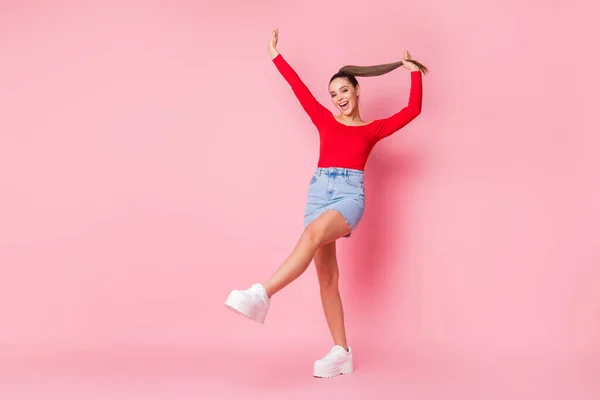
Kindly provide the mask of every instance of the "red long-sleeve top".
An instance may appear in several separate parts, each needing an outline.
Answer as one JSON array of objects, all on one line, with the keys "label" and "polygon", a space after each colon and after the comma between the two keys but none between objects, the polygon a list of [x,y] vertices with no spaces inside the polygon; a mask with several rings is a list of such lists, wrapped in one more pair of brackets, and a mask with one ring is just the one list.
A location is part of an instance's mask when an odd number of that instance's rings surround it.
[{"label": "red long-sleeve top", "polygon": [[320,152],[317,166],[322,168],[335,167],[364,170],[367,159],[375,144],[380,140],[391,135],[406,125],[420,114],[422,103],[422,76],[420,71],[411,72],[411,86],[408,105],[388,118],[378,119],[364,125],[356,126],[346,125],[338,121],[330,111],[318,102],[297,74],[280,53],[273,60],[274,64],[289,84],[304,109],[318,130],[320,138]]}]

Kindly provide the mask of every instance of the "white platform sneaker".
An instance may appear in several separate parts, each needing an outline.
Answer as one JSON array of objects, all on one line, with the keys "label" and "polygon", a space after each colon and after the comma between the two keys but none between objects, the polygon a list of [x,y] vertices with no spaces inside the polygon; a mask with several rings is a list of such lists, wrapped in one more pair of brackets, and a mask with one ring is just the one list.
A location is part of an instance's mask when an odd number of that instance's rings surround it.
[{"label": "white platform sneaker", "polygon": [[243,290],[232,290],[225,303],[225,306],[231,310],[263,325],[270,306],[270,300],[263,285],[257,283],[252,285],[250,288]]},{"label": "white platform sneaker", "polygon": [[315,377],[324,378],[330,378],[342,374],[349,374],[354,371],[353,362],[352,348],[348,347],[348,352],[342,347],[338,345],[334,345],[327,355],[314,363],[313,374]]}]

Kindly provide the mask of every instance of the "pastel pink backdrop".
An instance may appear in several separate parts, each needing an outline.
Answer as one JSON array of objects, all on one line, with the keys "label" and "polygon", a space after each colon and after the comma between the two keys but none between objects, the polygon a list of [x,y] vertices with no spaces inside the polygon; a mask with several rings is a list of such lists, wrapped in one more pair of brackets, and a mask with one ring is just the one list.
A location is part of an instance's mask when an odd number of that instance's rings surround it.
[{"label": "pastel pink backdrop", "polygon": [[[379,398],[413,397],[510,398],[545,393],[546,398],[592,398],[599,364],[600,166],[597,159],[599,125],[595,116],[598,58],[593,49],[598,30],[591,2],[522,3],[514,1],[328,2],[245,2],[40,1],[0,3],[0,334],[0,370],[7,389],[16,399],[34,376],[53,386],[60,371],[76,377],[85,366],[121,379],[178,375],[191,379],[200,393],[223,399],[236,393],[289,394],[293,388],[313,397],[344,393],[360,397],[379,389]],[[230,290],[266,279],[292,249],[301,232],[306,185],[317,160],[318,135],[267,55],[267,42],[274,27],[280,27],[280,50],[321,102],[331,108],[326,89],[328,77],[344,64],[372,64],[399,60],[405,47],[432,69],[424,79],[423,113],[413,123],[376,146],[366,171],[367,211],[353,238],[338,243],[341,281],[349,339],[356,352],[357,374],[325,383],[309,379],[313,360],[325,354],[332,343],[321,311],[314,267],[275,298],[265,326],[259,326],[226,311],[222,304]],[[387,116],[406,105],[410,80],[402,68],[384,77],[362,78],[362,115],[366,120]]]}]

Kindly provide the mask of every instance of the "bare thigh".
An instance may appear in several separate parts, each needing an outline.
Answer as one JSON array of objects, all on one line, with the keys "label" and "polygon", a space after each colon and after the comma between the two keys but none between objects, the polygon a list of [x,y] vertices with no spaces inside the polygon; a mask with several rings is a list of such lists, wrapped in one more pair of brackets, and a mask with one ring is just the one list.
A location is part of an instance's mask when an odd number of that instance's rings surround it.
[{"label": "bare thigh", "polygon": [[317,248],[330,243],[346,235],[350,232],[350,228],[344,217],[338,212],[334,210],[327,210],[314,220],[305,228],[304,235],[306,238],[314,242]]}]

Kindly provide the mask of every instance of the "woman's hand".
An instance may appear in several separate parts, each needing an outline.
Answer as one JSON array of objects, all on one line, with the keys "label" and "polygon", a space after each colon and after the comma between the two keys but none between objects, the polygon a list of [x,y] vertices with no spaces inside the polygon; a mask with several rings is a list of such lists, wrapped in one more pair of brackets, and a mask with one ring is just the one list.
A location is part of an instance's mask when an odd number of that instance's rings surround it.
[{"label": "woman's hand", "polygon": [[271,56],[271,58],[275,58],[279,53],[276,47],[278,42],[278,37],[279,33],[278,29],[275,29],[272,33],[271,40],[270,38],[268,49],[269,53]]},{"label": "woman's hand", "polygon": [[418,66],[412,62],[410,53],[406,50],[405,50],[403,58],[402,57],[403,67],[405,68],[412,72],[420,70],[419,66]]}]

